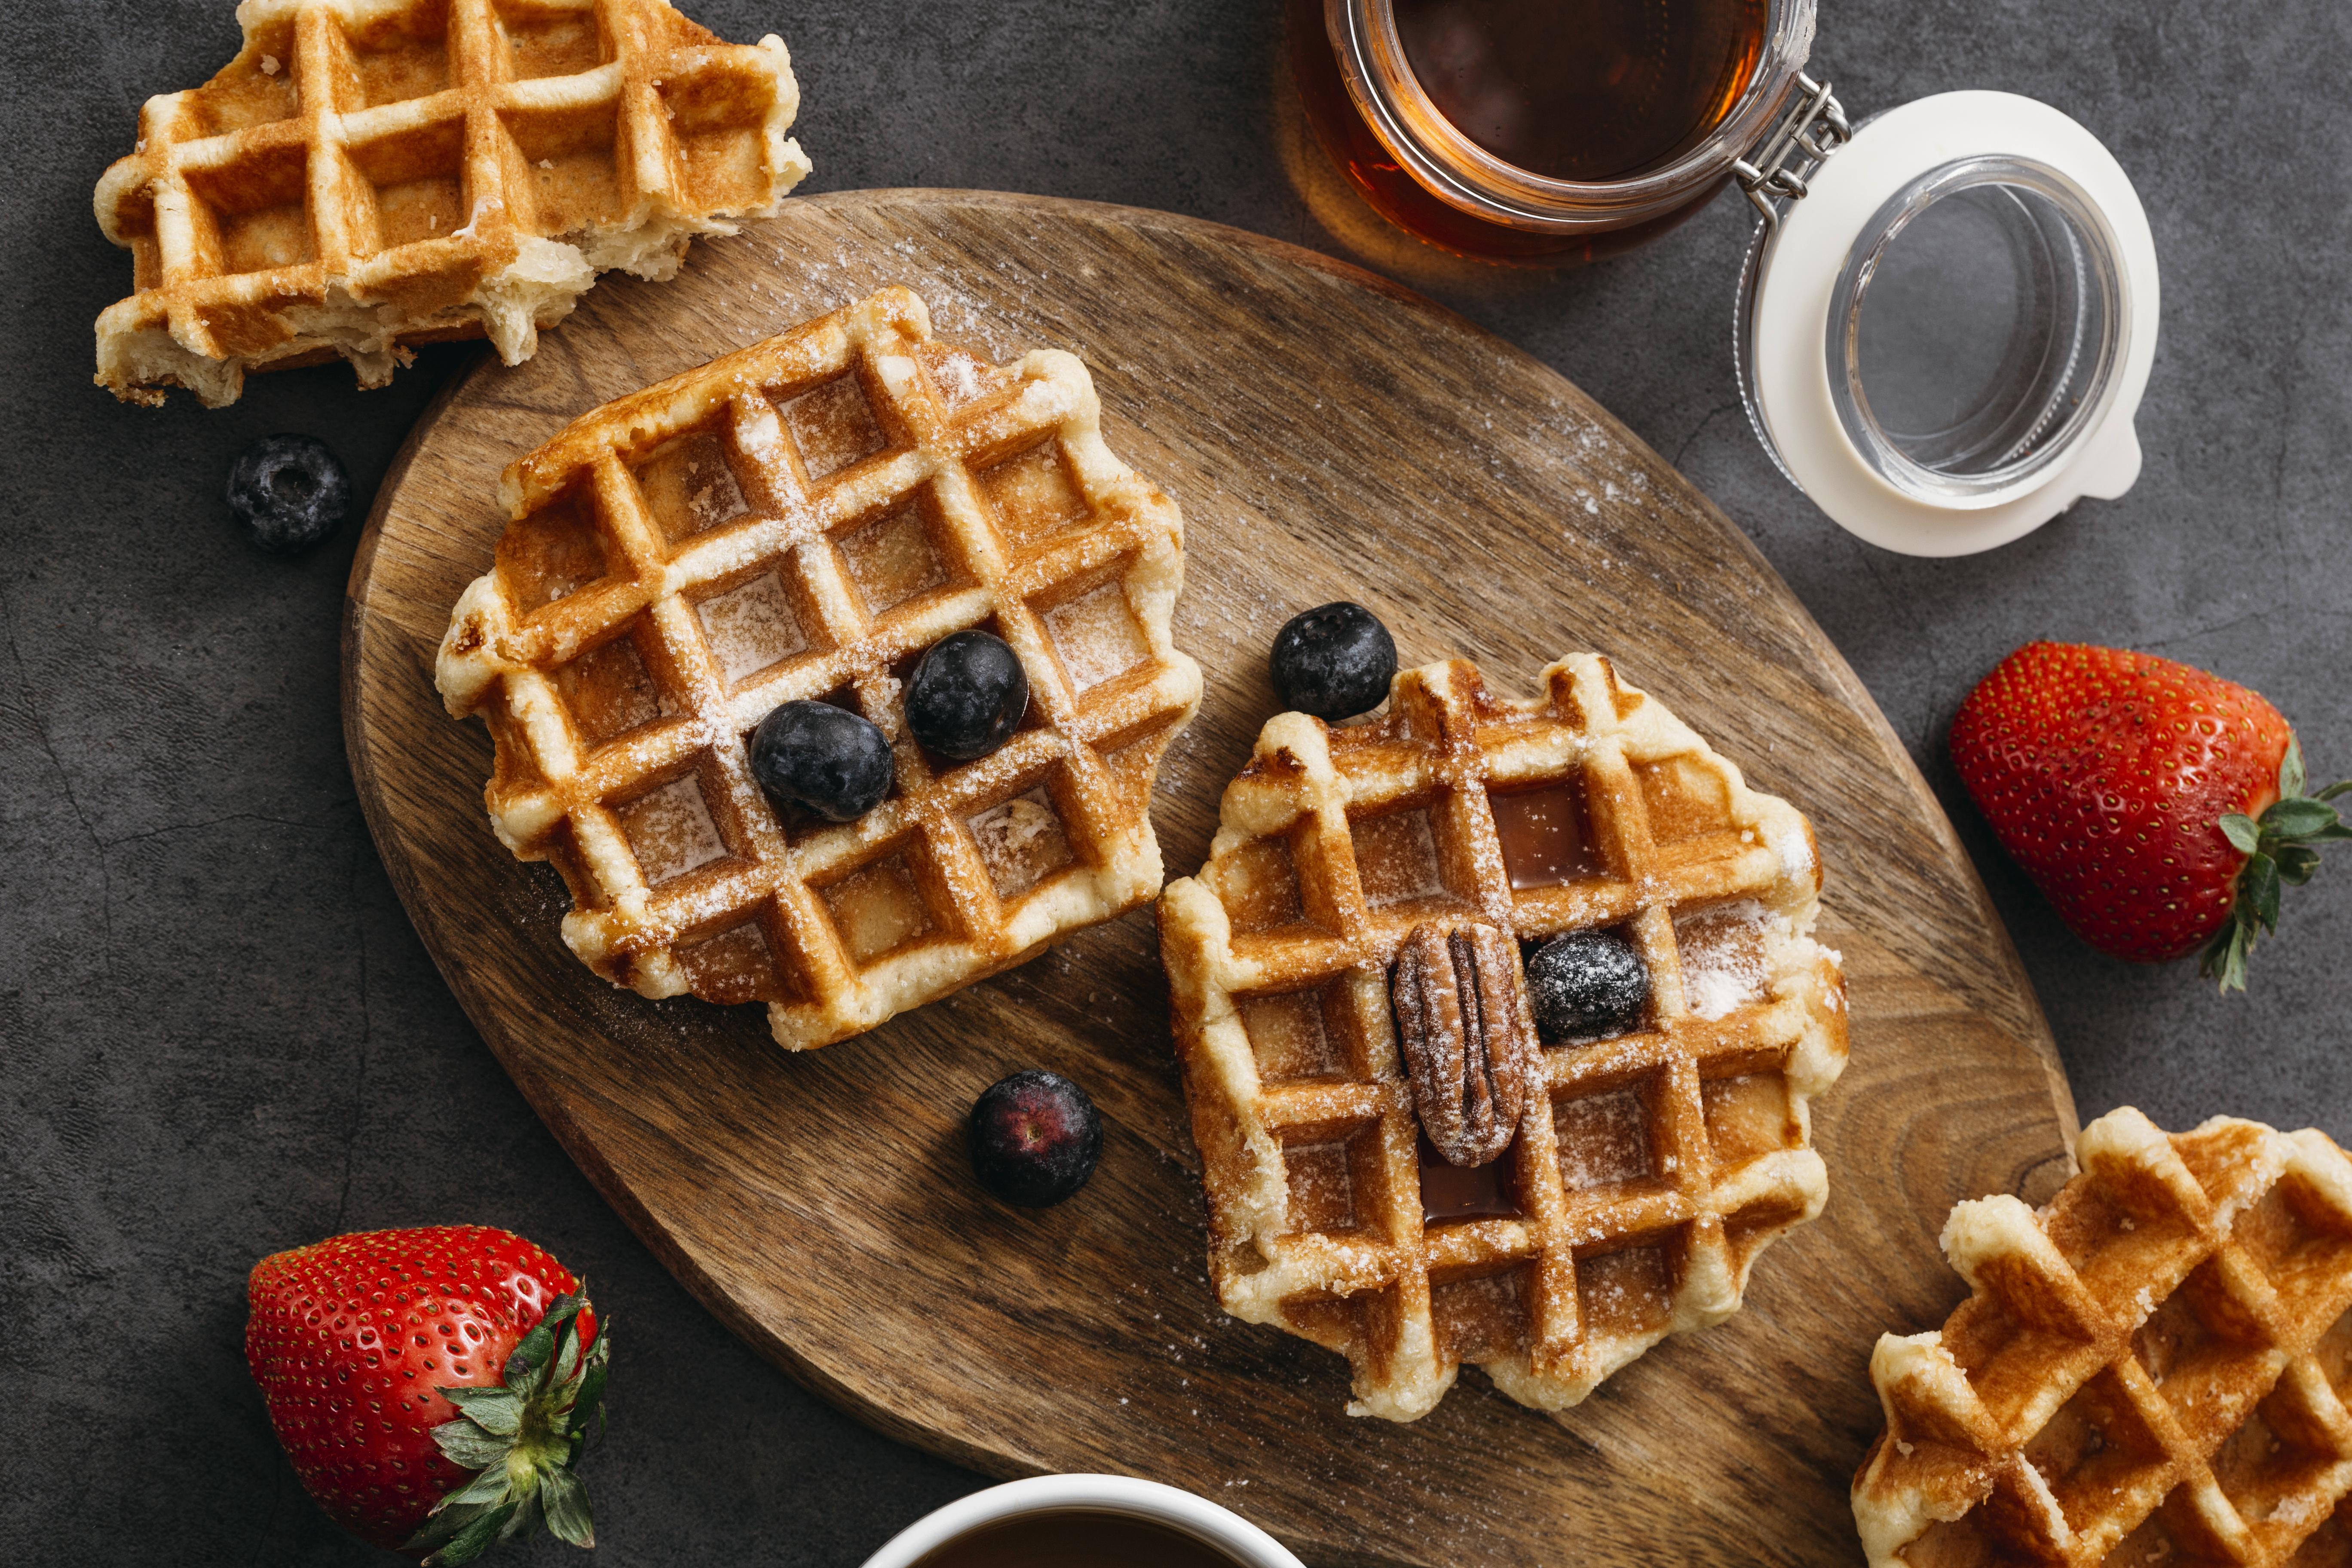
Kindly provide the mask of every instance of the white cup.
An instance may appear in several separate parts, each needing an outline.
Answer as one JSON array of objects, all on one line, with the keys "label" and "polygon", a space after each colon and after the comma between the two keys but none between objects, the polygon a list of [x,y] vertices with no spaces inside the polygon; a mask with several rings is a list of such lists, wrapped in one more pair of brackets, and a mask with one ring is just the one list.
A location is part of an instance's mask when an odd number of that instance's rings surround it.
[{"label": "white cup", "polygon": [[1181,1489],[1152,1482],[1109,1475],[1066,1474],[1017,1480],[977,1492],[932,1512],[904,1530],[867,1559],[863,1568],[909,1568],[928,1553],[980,1527],[1021,1515],[1067,1510],[1092,1510],[1152,1521],[1189,1534],[1232,1557],[1241,1568],[1305,1568],[1299,1560],[1266,1532],[1230,1510]]}]

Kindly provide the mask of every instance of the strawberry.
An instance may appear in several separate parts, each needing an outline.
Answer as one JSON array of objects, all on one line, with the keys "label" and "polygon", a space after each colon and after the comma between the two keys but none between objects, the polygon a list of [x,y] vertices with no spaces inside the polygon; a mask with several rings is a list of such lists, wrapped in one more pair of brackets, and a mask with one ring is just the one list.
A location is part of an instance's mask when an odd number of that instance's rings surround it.
[{"label": "strawberry", "polygon": [[305,1488],[338,1524],[374,1544],[421,1555],[425,1563],[462,1563],[544,1521],[556,1535],[581,1547],[593,1544],[588,1500],[573,1468],[593,1424],[599,1430],[609,1345],[575,1277],[536,1246],[502,1229],[438,1226],[347,1235],[265,1258],[249,1275],[247,1356],[278,1435]]},{"label": "strawberry", "polygon": [[2084,645],[2033,642],[2009,655],[1965,700],[1950,729],[1950,752],[1962,782],[2001,842],[2075,931],[2099,950],[2134,962],[2169,962],[2202,949],[2200,973],[2218,978],[2221,990],[2243,990],[2246,960],[2260,931],[2275,931],[2281,883],[2305,883],[2317,866],[2317,844],[2352,836],[2328,802],[2352,786],[2339,783],[2306,798],[2301,749],[2282,714],[2257,693],[2216,676],[2155,656]]}]

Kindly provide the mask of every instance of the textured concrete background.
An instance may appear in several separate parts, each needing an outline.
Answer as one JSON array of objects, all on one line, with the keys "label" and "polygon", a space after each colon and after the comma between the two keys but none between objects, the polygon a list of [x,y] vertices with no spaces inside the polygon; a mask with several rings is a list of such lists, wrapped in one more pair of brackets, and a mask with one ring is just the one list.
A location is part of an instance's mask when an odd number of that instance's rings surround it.
[{"label": "textured concrete background", "polygon": [[[68,0],[0,20],[0,133],[12,153],[0,233],[12,301],[0,596],[0,1560],[263,1564],[386,1562],[337,1535],[299,1493],[241,1366],[242,1276],[260,1254],[346,1228],[478,1217],[520,1228],[587,1273],[617,1322],[614,1444],[592,1471],[606,1563],[847,1563],[979,1479],[869,1435],[753,1357],[668,1279],[604,1206],[503,1077],[448,995],[394,900],[353,800],[337,726],[337,613],[356,530],[292,564],[250,552],[220,499],[229,459],[257,434],[304,429],[336,447],[366,496],[432,389],[477,349],[432,350],[389,391],[358,395],[341,369],[261,378],[232,410],[123,408],[89,384],[90,319],[128,287],[129,265],[94,229],[88,194],[150,93],[197,84],[236,47],[228,0]],[[2294,896],[2293,930],[2260,954],[2251,999],[2217,1000],[2184,967],[2150,971],[2104,961],[2074,942],[1999,854],[1953,784],[1939,737],[1967,686],[2016,643],[2042,634],[2159,650],[2253,684],[2298,722],[2316,772],[2352,772],[2352,570],[2344,549],[2352,435],[2352,126],[2341,110],[2352,14],[2339,0],[1825,0],[1817,59],[1857,113],[1958,86],[2007,89],[2053,101],[2101,134],[2139,184],[2165,269],[2162,342],[2140,425],[2148,464],[2137,489],[1985,558],[1935,563],[1877,553],[1840,533],[1776,476],[1738,413],[1728,344],[1729,291],[1749,225],[1731,200],[1638,256],[1571,276],[1493,279],[1390,242],[1310,177],[1276,81],[1276,9],[1265,0],[919,5],[887,0],[689,0],[692,14],[734,38],[781,31],[801,73],[813,190],[914,184],[1009,188],[1177,209],[1361,259],[1443,297],[1575,379],[1686,471],[1754,535],[1856,667],[1956,815],[2050,1012],[2085,1117],[2132,1101],[2175,1127],[2222,1110],[2352,1137],[2352,1026],[2343,1006],[2352,864]]]}]

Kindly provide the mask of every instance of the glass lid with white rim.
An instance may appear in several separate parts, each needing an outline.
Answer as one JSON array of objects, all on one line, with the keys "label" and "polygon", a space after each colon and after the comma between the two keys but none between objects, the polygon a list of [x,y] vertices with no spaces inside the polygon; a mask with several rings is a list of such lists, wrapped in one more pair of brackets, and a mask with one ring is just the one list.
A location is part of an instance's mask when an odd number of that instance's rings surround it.
[{"label": "glass lid with white rim", "polygon": [[2141,463],[2133,421],[2154,353],[2158,276],[2148,224],[2127,175],[2095,135],[2049,105],[2000,92],[1955,92],[1912,102],[1849,130],[1827,89],[1806,81],[1808,92],[1779,135],[1739,176],[1763,216],[1743,271],[1736,325],[1741,395],[1756,432],[1784,473],[1842,526],[1872,543],[1906,553],[1946,556],[1985,550],[2029,532],[2084,497],[2115,498],[2131,487]]}]

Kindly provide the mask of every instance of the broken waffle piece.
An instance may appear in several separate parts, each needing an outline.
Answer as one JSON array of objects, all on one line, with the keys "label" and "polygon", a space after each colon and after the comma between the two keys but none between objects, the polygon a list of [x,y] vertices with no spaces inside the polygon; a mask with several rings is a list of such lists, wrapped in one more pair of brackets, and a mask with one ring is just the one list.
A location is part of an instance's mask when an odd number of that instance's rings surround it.
[{"label": "broken waffle piece", "polygon": [[[1410,1421],[1433,1408],[1469,1362],[1516,1401],[1551,1411],[1568,1407],[1666,1334],[1714,1324],[1737,1310],[1757,1254],[1824,1203],[1827,1173],[1810,1140],[1809,1101],[1834,1083],[1846,1060],[1846,1017],[1837,955],[1812,941],[1821,875],[1809,826],[1790,805],[1748,789],[1739,773],[1654,698],[1620,683],[1607,660],[1588,653],[1555,662],[1536,701],[1497,700],[1465,661],[1400,673],[1380,720],[1337,729],[1301,712],[1275,717],[1226,794],[1208,864],[1166,889],[1159,911],[1178,1050],[1209,1203],[1211,1277],[1227,1311],[1317,1341],[1351,1362],[1355,1413]],[[1539,1038],[1525,958],[1570,932],[1613,932],[1646,971],[1640,1008],[1599,1037]]]},{"label": "broken waffle piece", "polygon": [[[573,898],[562,937],[595,972],[647,996],[765,1003],[775,1039],[793,1049],[830,1044],[1031,957],[1068,934],[1150,901],[1163,875],[1148,808],[1160,757],[1197,710],[1202,678],[1170,637],[1183,568],[1178,506],[1108,450],[1088,373],[1071,353],[1041,350],[1003,367],[932,340],[924,302],[897,287],[589,413],[507,470],[500,495],[510,518],[490,571],[466,589],[437,655],[436,684],[453,715],[483,714],[497,747],[486,803],[497,834],[520,858],[552,862]],[[804,700],[859,713],[890,745],[892,781],[879,804],[845,824],[777,805],[754,781],[746,739],[769,713]],[[942,638],[979,627],[1003,640],[1026,675],[1028,709],[1008,741],[978,760],[957,763],[923,749],[905,721],[906,675]]]},{"label": "broken waffle piece", "polygon": [[790,130],[799,91],[782,40],[730,46],[659,0],[242,0],[240,54],[202,88],[152,97],[141,110],[139,144],[100,179],[93,205],[106,237],[133,252],[134,291],[98,318],[96,380],[123,399],[157,405],[173,384],[219,407],[238,398],[246,372],[347,359],[363,386],[383,386],[418,342],[488,336],[508,364],[524,360],[602,271],[617,268],[655,281],[673,277],[693,236],[734,233],[733,218],[767,216],[810,169]]},{"label": "broken waffle piece", "polygon": [[1851,1500],[1865,1552],[1874,1568],[1942,1568],[1946,1564],[2324,1564],[2352,1558],[2352,1161],[2325,1134],[2218,1117],[2184,1134],[2166,1135],[2136,1109],[2122,1108],[2084,1127],[2075,1146],[2080,1173],[2040,1212],[2006,1194],[1959,1203],[1942,1231],[1944,1253],[1972,1290],[1938,1331],[1880,1338],[1869,1366],[1887,1422],[1854,1479]]}]

